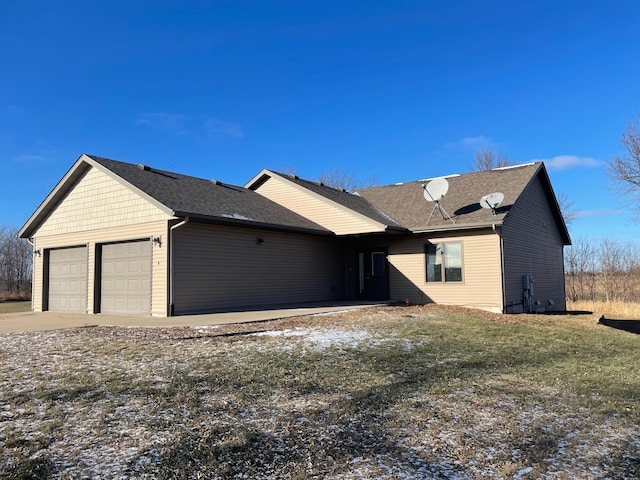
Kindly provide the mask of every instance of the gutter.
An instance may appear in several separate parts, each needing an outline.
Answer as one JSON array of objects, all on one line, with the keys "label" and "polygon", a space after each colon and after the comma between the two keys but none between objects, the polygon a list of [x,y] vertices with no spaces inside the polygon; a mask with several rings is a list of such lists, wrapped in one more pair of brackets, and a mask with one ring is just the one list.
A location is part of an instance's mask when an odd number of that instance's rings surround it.
[{"label": "gutter", "polygon": [[436,226],[429,228],[423,228],[412,230],[411,229],[412,233],[427,233],[445,231],[471,230],[473,229],[490,228],[494,231],[498,227],[502,226],[502,222],[496,222],[492,223],[482,223],[468,224],[464,225],[456,224],[452,229],[452,225],[446,225]]},{"label": "gutter", "polygon": [[169,276],[168,274],[169,280],[169,316],[173,316],[174,312],[174,261],[173,234],[175,230],[185,225],[189,222],[190,218],[185,216],[182,221],[170,227],[169,232]]},{"label": "gutter", "polygon": [[229,217],[201,215],[195,214],[189,214],[185,212],[174,212],[173,216],[184,217],[197,221],[213,224],[237,226],[241,226],[249,228],[255,228],[276,231],[290,231],[320,235],[334,235],[333,232],[320,226],[318,229],[302,227],[289,226],[281,224],[264,223],[252,220],[248,220]]}]

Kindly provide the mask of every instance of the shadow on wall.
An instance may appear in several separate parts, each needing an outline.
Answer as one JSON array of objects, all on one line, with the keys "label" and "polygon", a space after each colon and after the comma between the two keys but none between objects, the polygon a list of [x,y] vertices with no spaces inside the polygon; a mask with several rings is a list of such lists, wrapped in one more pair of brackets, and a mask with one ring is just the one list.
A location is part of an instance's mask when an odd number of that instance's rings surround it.
[{"label": "shadow on wall", "polygon": [[622,330],[632,333],[636,334],[640,334],[640,320],[623,320],[607,319],[603,316],[599,318],[598,324],[604,325],[615,329]]},{"label": "shadow on wall", "polygon": [[390,292],[390,301],[401,303],[416,304],[420,304],[435,303],[424,291],[408,278],[393,265],[390,263],[388,264],[389,270],[390,283],[393,285],[392,292]]}]

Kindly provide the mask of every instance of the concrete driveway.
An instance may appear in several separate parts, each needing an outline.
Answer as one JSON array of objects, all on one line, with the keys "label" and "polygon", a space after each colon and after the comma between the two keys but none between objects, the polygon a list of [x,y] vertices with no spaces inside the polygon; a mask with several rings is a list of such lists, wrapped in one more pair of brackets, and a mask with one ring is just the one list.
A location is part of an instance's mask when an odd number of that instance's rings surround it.
[{"label": "concrete driveway", "polygon": [[80,327],[97,326],[159,327],[204,326],[264,321],[296,316],[318,314],[362,308],[378,305],[378,303],[356,302],[333,302],[329,303],[286,306],[275,309],[265,309],[194,315],[185,315],[170,317],[156,317],[117,315],[69,313],[63,312],[24,312],[0,314],[0,334],[23,332],[46,331]]}]

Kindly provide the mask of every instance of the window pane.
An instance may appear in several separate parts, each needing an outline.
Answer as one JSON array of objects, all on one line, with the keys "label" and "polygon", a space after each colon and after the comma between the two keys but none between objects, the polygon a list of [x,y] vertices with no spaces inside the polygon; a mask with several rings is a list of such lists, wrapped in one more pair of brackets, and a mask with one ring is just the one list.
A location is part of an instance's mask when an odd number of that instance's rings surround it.
[{"label": "window pane", "polygon": [[427,268],[427,282],[442,282],[442,268],[441,264],[442,258],[441,244],[426,244]]},{"label": "window pane", "polygon": [[372,276],[380,276],[385,275],[385,256],[384,252],[372,252],[371,256],[372,264]]},{"label": "window pane", "polygon": [[462,260],[461,243],[449,243],[444,245],[445,278],[445,282],[457,282],[462,281]]}]

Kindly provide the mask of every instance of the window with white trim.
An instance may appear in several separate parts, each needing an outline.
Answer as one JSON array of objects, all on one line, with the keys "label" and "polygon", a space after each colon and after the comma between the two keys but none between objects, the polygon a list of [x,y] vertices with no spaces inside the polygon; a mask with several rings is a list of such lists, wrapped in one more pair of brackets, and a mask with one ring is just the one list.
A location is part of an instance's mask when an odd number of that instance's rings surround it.
[{"label": "window with white trim", "polygon": [[462,282],[462,246],[461,242],[448,242],[444,243],[428,243],[425,245],[426,267],[426,282],[440,282],[444,283],[455,282]]}]

